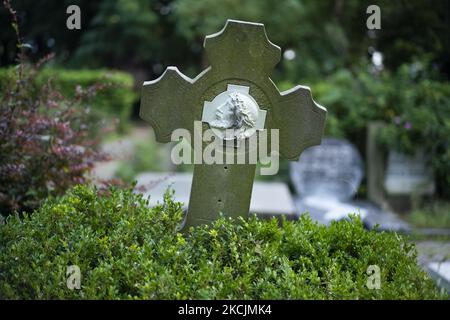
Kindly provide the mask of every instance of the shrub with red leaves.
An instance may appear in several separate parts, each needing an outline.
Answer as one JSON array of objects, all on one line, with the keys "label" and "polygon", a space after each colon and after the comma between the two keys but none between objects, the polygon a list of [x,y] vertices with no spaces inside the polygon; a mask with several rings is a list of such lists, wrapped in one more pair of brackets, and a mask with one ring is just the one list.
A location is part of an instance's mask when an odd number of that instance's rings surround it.
[{"label": "shrub with red leaves", "polygon": [[75,99],[69,101],[63,97],[61,93],[52,88],[51,81],[38,88],[35,81],[40,66],[48,57],[35,65],[25,63],[24,47],[21,43],[15,13],[8,5],[8,0],[4,4],[11,12],[13,19],[13,26],[16,31],[18,39],[19,53],[17,72],[12,74],[6,86],[1,88],[2,96],[0,103],[0,214],[9,214],[15,211],[30,211],[36,208],[46,197],[61,194],[70,187],[76,184],[86,183],[86,173],[93,167],[93,162],[101,157],[94,150],[95,142],[90,140],[88,133],[88,129],[91,124],[87,123],[87,108],[83,108],[83,104],[96,91],[95,87],[84,90],[74,88],[76,92]]},{"label": "shrub with red leaves", "polygon": [[86,116],[82,111],[84,109],[76,105],[83,102],[84,97],[80,96],[74,101],[68,101],[56,91],[52,89],[50,83],[34,92],[32,83],[33,79],[32,72],[28,67],[24,67],[24,72],[12,88],[3,88],[3,98],[0,103],[0,212],[8,214],[15,210],[31,210],[37,207],[43,199],[50,195],[59,195],[73,185],[86,182],[86,172],[93,167],[93,162],[100,156],[94,151],[94,142],[89,140]]}]

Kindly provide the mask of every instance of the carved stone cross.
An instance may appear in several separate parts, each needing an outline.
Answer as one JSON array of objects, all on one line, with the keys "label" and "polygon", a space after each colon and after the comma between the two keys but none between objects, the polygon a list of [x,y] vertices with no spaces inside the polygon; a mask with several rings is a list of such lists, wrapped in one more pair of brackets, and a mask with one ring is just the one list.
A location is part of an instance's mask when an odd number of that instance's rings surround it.
[{"label": "carved stone cross", "polygon": [[[158,142],[170,142],[172,131],[181,128],[186,129],[194,136],[199,129],[193,124],[197,121],[202,121],[202,130],[211,129],[218,140],[224,143],[224,155],[241,145],[248,154],[248,139],[264,130],[278,129],[279,137],[278,147],[280,156],[289,160],[297,160],[304,149],[321,143],[327,110],[314,102],[308,87],[298,86],[280,93],[269,76],[275,65],[279,62],[281,49],[268,40],[263,24],[229,20],[220,32],[205,37],[204,48],[211,66],[192,79],[184,75],[175,67],[168,67],[160,78],[143,83],[140,116],[152,125]],[[256,164],[207,164],[203,163],[194,165],[194,173],[185,227],[186,228],[215,220],[221,212],[226,216],[236,217],[248,215]],[[231,148],[225,142],[234,141],[235,145]]]}]

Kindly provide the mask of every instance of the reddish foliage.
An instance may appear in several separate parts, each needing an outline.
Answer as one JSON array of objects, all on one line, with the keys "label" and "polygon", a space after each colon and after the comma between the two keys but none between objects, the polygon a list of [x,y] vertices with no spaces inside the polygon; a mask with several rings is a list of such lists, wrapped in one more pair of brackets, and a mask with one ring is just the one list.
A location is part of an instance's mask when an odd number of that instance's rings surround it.
[{"label": "reddish foliage", "polygon": [[93,150],[94,144],[88,137],[88,125],[85,121],[81,105],[83,100],[69,101],[65,100],[60,93],[51,88],[51,83],[33,92],[33,79],[34,73],[28,67],[23,69],[25,71],[14,87],[3,89],[3,98],[0,104],[0,207],[3,213],[9,213],[14,210],[27,210],[35,208],[47,196],[60,194],[72,185],[86,182],[85,173],[92,168],[94,160],[98,159],[99,155]]},{"label": "reddish foliage", "polygon": [[[35,79],[41,64],[52,57],[46,57],[35,65],[26,64],[22,49],[18,59],[17,73],[11,76],[6,87],[2,88],[2,98],[0,102],[0,213],[8,214],[14,211],[33,210],[48,196],[61,194],[74,184],[86,183],[86,173],[92,168],[94,161],[100,159],[100,155],[94,150],[95,144],[88,136],[89,125],[86,121],[87,117],[83,103],[101,87],[94,86],[86,89],[76,87],[76,98],[72,101],[65,99],[61,93],[52,88],[51,80],[42,87],[37,87]],[[9,8],[13,18],[13,26],[18,30],[14,11]],[[19,47],[21,45],[20,36],[17,30]]]}]

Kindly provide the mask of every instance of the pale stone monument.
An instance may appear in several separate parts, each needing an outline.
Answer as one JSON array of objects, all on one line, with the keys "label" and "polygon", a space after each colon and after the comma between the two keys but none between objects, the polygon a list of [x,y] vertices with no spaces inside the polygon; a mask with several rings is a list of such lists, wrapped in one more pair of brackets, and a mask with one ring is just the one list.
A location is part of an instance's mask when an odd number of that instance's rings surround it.
[{"label": "pale stone monument", "polygon": [[410,156],[394,151],[390,151],[388,157],[386,173],[384,183],[386,191],[389,195],[407,195],[411,194],[430,195],[435,192],[435,186],[433,172],[430,166],[427,166],[426,158],[423,152],[418,153],[414,156]]},{"label": "pale stone monument", "polygon": [[352,198],[356,195],[363,176],[364,169],[362,160],[357,149],[349,142],[343,139],[329,138],[325,138],[320,146],[313,147],[305,151],[299,161],[290,163],[290,173],[293,184],[299,196],[296,201],[299,213],[308,211],[313,219],[317,220],[327,225],[330,221],[343,219],[351,213],[359,213],[364,220],[368,210],[352,203]]},{"label": "pale stone monument", "polygon": [[[269,41],[263,24],[229,20],[220,32],[205,37],[204,48],[211,66],[192,79],[184,75],[175,67],[168,67],[161,77],[153,81],[145,82],[142,91],[140,116],[152,125],[158,142],[170,142],[172,133],[176,129],[187,129],[194,137],[199,132],[194,122],[202,121],[201,130],[212,129],[216,138],[224,144],[223,152],[225,156],[237,147],[244,148],[245,155],[249,153],[249,139],[259,135],[264,130],[278,129],[279,135],[278,149],[281,156],[289,160],[297,160],[304,149],[321,143],[326,114],[326,109],[313,102],[309,87],[297,86],[281,94],[269,77],[272,70],[279,61],[281,54],[280,48]],[[185,226],[189,227],[215,220],[221,212],[229,217],[248,216],[256,164],[251,163],[239,164],[210,164],[200,163],[195,165]],[[234,145],[225,144],[230,140]],[[270,151],[272,141],[268,141]]]},{"label": "pale stone monument", "polygon": [[363,177],[364,169],[362,159],[356,147],[349,142],[343,139],[331,138],[325,138],[320,146],[313,147],[304,152],[304,153],[299,161],[290,163],[291,171],[291,179],[296,189],[304,198],[311,197],[317,197],[322,199],[335,199],[341,201],[345,201],[351,199],[356,193]]},{"label": "pale stone monument", "polygon": [[290,174],[293,185],[298,195],[295,199],[295,204],[297,208],[297,214],[309,213],[312,219],[324,224],[328,224],[332,221],[348,218],[348,214],[359,214],[366,228],[372,228],[377,225],[383,230],[390,230],[401,231],[408,230],[409,226],[391,212],[378,207],[369,201],[358,199],[358,189],[364,176],[364,166],[361,156],[356,147],[347,140],[335,138],[325,138],[320,146],[316,146],[305,150],[299,161],[290,163]]},{"label": "pale stone monument", "polygon": [[377,136],[385,124],[382,122],[373,122],[368,125],[366,149],[367,167],[367,175],[368,198],[379,206],[384,210],[393,210],[399,212],[406,212],[410,210],[412,206],[413,198],[433,195],[436,187],[434,177],[434,173],[430,165],[430,160],[423,151],[418,151],[414,156],[404,154],[394,150],[384,150],[377,142]]}]

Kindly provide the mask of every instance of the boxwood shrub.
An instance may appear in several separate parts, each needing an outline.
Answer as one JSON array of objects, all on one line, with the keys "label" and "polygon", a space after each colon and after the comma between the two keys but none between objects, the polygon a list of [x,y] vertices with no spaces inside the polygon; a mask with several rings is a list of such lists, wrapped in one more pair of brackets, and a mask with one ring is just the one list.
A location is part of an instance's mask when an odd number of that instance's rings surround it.
[{"label": "boxwood shrub", "polygon": [[[126,129],[132,111],[133,105],[137,98],[137,93],[133,91],[133,76],[125,72],[99,69],[95,70],[86,70],[88,69],[76,70],[46,67],[40,70],[36,78],[36,86],[41,87],[52,78],[52,86],[64,95],[68,99],[73,99],[76,94],[77,85],[81,88],[86,89],[99,83],[107,86],[97,91],[90,101],[94,113],[96,118],[102,117],[106,119],[110,119],[115,118],[119,119],[119,124],[118,129],[122,131]],[[6,84],[15,74],[14,68],[0,68],[0,88],[4,88]]]},{"label": "boxwood shrub", "polygon": [[[328,227],[316,224],[305,214],[297,221],[283,221],[280,227],[277,220],[260,220],[254,217],[237,221],[223,217],[212,224],[194,228],[182,233],[176,231],[182,217],[181,205],[173,201],[167,192],[164,203],[152,209],[147,209],[147,201],[130,189],[111,189],[101,192],[91,187],[77,186],[61,198],[48,200],[33,215],[9,216],[0,229],[0,299],[125,299],[132,298],[155,299],[431,299],[443,297],[428,277],[416,264],[416,252],[413,245],[397,234],[365,230],[357,216],[350,220],[333,223]],[[81,272],[81,289],[70,290],[67,286],[67,266],[77,265]],[[368,265],[378,265],[381,272],[381,289],[370,289],[366,286],[368,277],[367,271]]]}]

